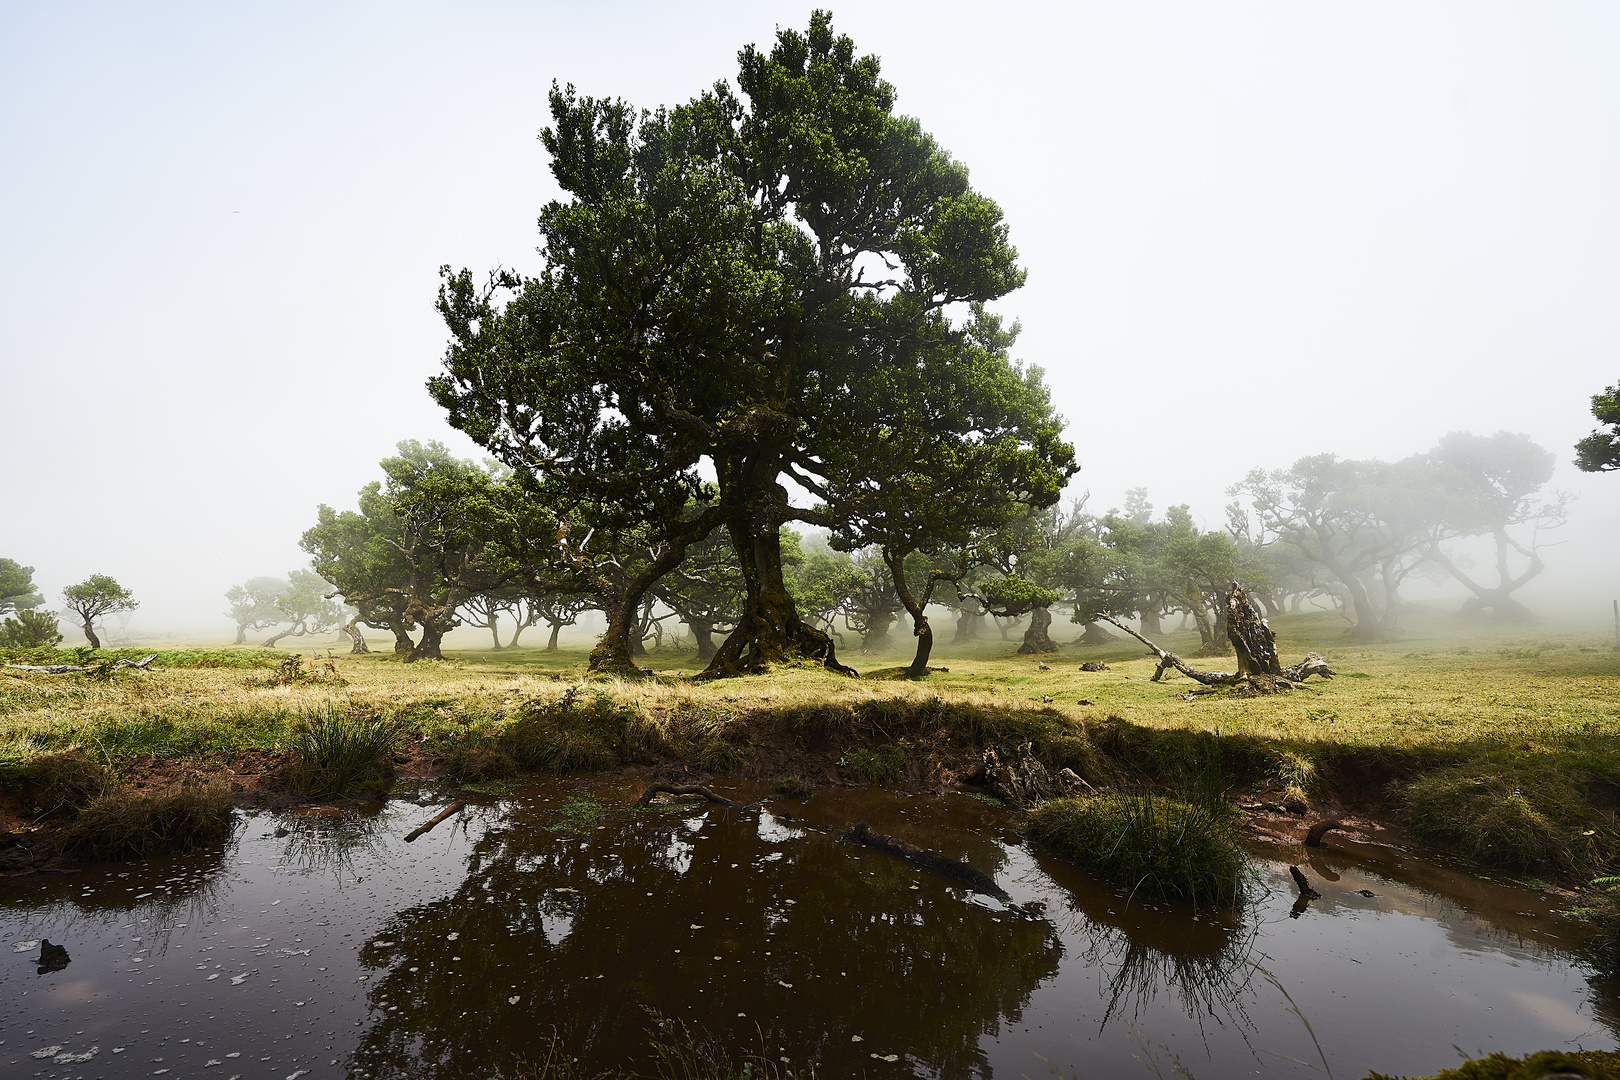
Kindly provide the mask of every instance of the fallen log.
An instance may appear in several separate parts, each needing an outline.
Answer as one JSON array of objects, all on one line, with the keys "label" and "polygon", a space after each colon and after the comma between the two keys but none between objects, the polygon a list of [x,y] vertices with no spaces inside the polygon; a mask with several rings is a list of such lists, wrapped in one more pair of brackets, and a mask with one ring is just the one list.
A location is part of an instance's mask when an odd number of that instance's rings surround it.
[{"label": "fallen log", "polygon": [[1304,900],[1321,899],[1320,894],[1312,888],[1298,866],[1290,866],[1290,873],[1298,888],[1300,899]]},{"label": "fallen log", "polygon": [[1314,652],[1309,652],[1302,662],[1283,669],[1282,677],[1292,682],[1301,682],[1310,675],[1314,674],[1328,680],[1332,679],[1336,673],[1331,670],[1325,660]]},{"label": "fallen log", "polygon": [[[94,671],[101,669],[101,665],[91,665],[85,666],[64,664],[48,665],[36,665],[6,664],[7,669],[36,673],[55,674]],[[138,661],[122,658],[110,665],[110,669],[115,670],[126,668],[145,671],[156,658],[156,653]]]},{"label": "fallen log", "polygon": [[409,843],[433,829],[438,824],[449,818],[464,808],[465,803],[461,801],[455,801],[434,817],[405,836],[405,842]]},{"label": "fallen log", "polygon": [[654,795],[661,793],[677,796],[701,796],[711,802],[732,807],[739,807],[743,804],[734,802],[701,785],[685,785],[679,786],[662,783],[652,783],[645,789],[634,805],[640,808],[649,805]]},{"label": "fallen log", "polygon": [[1098,615],[1099,619],[1110,623],[1148,647],[1160,662],[1150,681],[1161,681],[1167,671],[1173,669],[1210,689],[1194,693],[1207,693],[1217,689],[1232,689],[1253,695],[1290,690],[1312,674],[1330,680],[1335,674],[1324,659],[1314,652],[1308,653],[1300,663],[1282,668],[1276,654],[1274,634],[1239,584],[1234,581],[1225,599],[1228,637],[1238,657],[1239,672],[1207,672],[1192,667],[1175,654],[1162,648],[1108,615]]},{"label": "fallen log", "polygon": [[978,892],[997,898],[1010,905],[1012,898],[987,875],[968,864],[918,847],[900,839],[873,832],[865,821],[860,821],[843,835],[852,842],[896,856],[923,868],[947,877]]},{"label": "fallen log", "polygon": [[1148,647],[1159,658],[1159,666],[1150,681],[1160,681],[1166,670],[1172,667],[1186,676],[1204,685],[1220,685],[1234,682],[1238,677],[1237,673],[1225,672],[1206,672],[1193,668],[1175,654],[1163,649],[1133,630],[1107,615],[1099,615],[1098,618],[1115,626]]}]

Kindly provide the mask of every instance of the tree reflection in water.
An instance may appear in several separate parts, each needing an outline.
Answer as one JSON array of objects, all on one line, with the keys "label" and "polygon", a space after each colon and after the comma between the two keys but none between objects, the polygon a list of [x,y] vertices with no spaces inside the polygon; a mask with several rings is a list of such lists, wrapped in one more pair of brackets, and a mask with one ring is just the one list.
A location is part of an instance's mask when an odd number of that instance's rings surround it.
[{"label": "tree reflection in water", "polygon": [[760,1049],[836,1076],[866,1071],[874,1054],[897,1054],[915,1068],[946,1078],[986,1075],[989,1067],[978,1043],[1018,1019],[1034,988],[1057,972],[1062,945],[1050,923],[968,899],[966,893],[883,854],[848,845],[824,833],[784,829],[763,812],[723,809],[623,818],[582,834],[548,833],[545,809],[518,802],[506,824],[482,836],[469,859],[467,877],[452,896],[400,912],[360,952],[362,963],[380,970],[368,994],[373,1017],[350,1068],[371,1078],[491,1076],[561,1032],[585,1069],[628,1065],[651,1010],[703,1028],[740,1050]]}]

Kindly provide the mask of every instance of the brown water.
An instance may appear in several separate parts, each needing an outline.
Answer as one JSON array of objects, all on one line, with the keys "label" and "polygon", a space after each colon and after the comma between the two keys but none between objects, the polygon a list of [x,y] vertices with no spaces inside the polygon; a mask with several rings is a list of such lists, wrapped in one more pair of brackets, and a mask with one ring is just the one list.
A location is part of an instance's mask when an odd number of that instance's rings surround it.
[{"label": "brown water", "polygon": [[[223,853],[106,867],[66,877],[0,880],[0,1076],[279,1078],[490,1077],[541,1055],[553,1034],[588,1067],[637,1064],[652,1009],[824,1077],[1173,1076],[1178,1067],[1198,1078],[1431,1072],[1457,1061],[1457,1053],[1616,1046],[1616,994],[1570,958],[1574,931],[1532,891],[1462,876],[1396,849],[1337,842],[1306,867],[1325,897],[1294,918],[1286,862],[1260,863],[1266,893],[1239,919],[1130,900],[1051,856],[1023,845],[1008,815],[965,796],[915,797],[874,789],[736,809],[698,805],[606,818],[600,827],[555,830],[564,800],[584,790],[612,807],[628,804],[635,789],[611,783],[554,781],[466,813],[407,846],[401,837],[435,811],[402,800],[344,820],[251,815]],[[1013,895],[1020,911],[821,830],[865,819],[877,830],[973,863]],[[39,938],[69,947],[64,970],[37,972]]]}]

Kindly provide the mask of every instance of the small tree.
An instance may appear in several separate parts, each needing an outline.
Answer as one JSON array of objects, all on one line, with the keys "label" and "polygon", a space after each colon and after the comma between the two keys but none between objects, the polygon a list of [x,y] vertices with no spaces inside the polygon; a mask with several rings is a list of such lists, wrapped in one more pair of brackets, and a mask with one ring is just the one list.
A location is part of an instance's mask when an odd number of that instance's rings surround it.
[{"label": "small tree", "polygon": [[102,574],[93,574],[84,581],[63,590],[62,598],[68,609],[79,616],[82,630],[90,646],[99,650],[101,643],[94,629],[94,622],[109,613],[135,610],[139,605],[130,591],[117,583],[112,577]]},{"label": "small tree", "polygon": [[0,623],[0,648],[25,648],[48,647],[61,643],[63,637],[56,617],[50,612],[25,609],[17,610],[15,619],[9,617]]},{"label": "small tree", "polygon": [[0,614],[28,608],[36,608],[44,602],[43,597],[35,590],[32,579],[33,567],[25,567],[10,559],[0,557]]}]

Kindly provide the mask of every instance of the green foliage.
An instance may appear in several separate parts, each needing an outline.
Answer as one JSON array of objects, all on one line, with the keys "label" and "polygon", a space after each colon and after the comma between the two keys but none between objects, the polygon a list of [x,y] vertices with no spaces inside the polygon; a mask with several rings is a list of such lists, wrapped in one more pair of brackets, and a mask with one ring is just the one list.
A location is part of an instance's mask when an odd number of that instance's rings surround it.
[{"label": "green foliage", "polygon": [[[469,271],[444,271],[438,306],[453,339],[431,390],[454,424],[516,470],[537,470],[548,499],[610,531],[643,528],[651,544],[697,542],[723,523],[738,549],[748,610],[765,614],[741,622],[764,657],[826,653],[818,634],[804,634],[773,554],[784,518],[849,522],[861,547],[895,535],[925,546],[999,520],[1007,506],[1048,505],[1075,468],[1037,370],[1008,359],[1009,336],[982,307],[1023,281],[1000,209],[970,186],[967,172],[912,119],[894,113],[894,89],[879,77],[879,62],[833,32],[829,14],[816,12],[806,33],[781,29],[771,50],[743,49],[736,90],[723,83],[684,105],[639,113],[622,101],[581,97],[572,87],[552,89],[550,126],[542,135],[566,201],[549,202],[539,217],[546,271],[533,279],[499,271],[482,287]],[[785,507],[782,481],[805,484],[823,509]],[[705,490],[704,459],[713,463],[714,499],[704,514],[688,515],[688,503]],[[880,260],[890,268],[881,284],[867,277]],[[959,304],[973,314],[956,324],[946,315]]]},{"label": "green foliage", "polygon": [[865,782],[877,784],[896,782],[904,777],[906,767],[912,755],[911,748],[902,743],[884,747],[873,748],[863,747],[855,750],[839,763],[850,775]]},{"label": "green foliage", "polygon": [[33,567],[26,567],[9,558],[0,558],[0,614],[36,607],[44,602],[43,596],[38,593],[32,581]]},{"label": "green foliage", "polygon": [[1407,784],[1399,793],[1404,815],[1417,835],[1447,845],[1451,850],[1487,865],[1522,871],[1543,869],[1592,874],[1610,865],[1620,853],[1620,835],[1612,818],[1593,805],[1587,785],[1593,778],[1574,775],[1567,769],[1503,766],[1486,760],[1435,770]]},{"label": "green foliage", "polygon": [[15,649],[48,648],[59,644],[63,638],[57,618],[50,612],[32,610],[24,608],[16,611],[16,618],[6,618],[0,625],[0,649]]},{"label": "green foliage", "polygon": [[607,807],[594,797],[587,794],[576,794],[567,798],[559,809],[557,821],[546,827],[549,832],[578,832],[593,828],[606,816]]},{"label": "green foliage", "polygon": [[[1409,1080],[1541,1080],[1548,1077],[1577,1077],[1589,1080],[1620,1080],[1620,1053],[1599,1051],[1567,1052],[1543,1051],[1520,1058],[1513,1058],[1497,1051],[1485,1057],[1466,1061],[1457,1067],[1442,1070],[1430,1077],[1414,1078]],[[1364,1080],[1403,1080],[1398,1077],[1372,1071]]]},{"label": "green foliage", "polygon": [[1104,878],[1135,893],[1217,907],[1235,907],[1245,897],[1251,874],[1232,812],[1215,800],[1180,801],[1156,794],[1120,792],[1083,799],[1060,799],[1041,804],[1031,813],[1027,828],[1029,835]]},{"label": "green foliage", "polygon": [[987,601],[994,613],[1002,617],[1015,617],[1027,614],[1035,608],[1048,606],[1059,599],[1059,593],[1016,576],[987,579],[978,585],[979,594]]},{"label": "green foliage", "polygon": [[293,787],[313,795],[337,797],[356,787],[372,792],[380,792],[393,777],[393,759],[403,734],[400,724],[395,719],[364,715],[351,715],[329,707],[322,707],[303,716],[291,727],[290,748],[293,754],[287,778]]},{"label": "green foliage", "polygon": [[107,793],[92,801],[85,810],[56,836],[59,848],[82,859],[99,860],[143,859],[165,854],[186,852],[223,843],[234,828],[230,790],[220,782],[196,782],[152,794],[121,790]]},{"label": "green foliage", "polygon": [[1594,472],[1620,470],[1620,383],[1592,397],[1591,408],[1594,418],[1609,429],[1595,431],[1575,444],[1576,456],[1574,463],[1583,471]]}]

